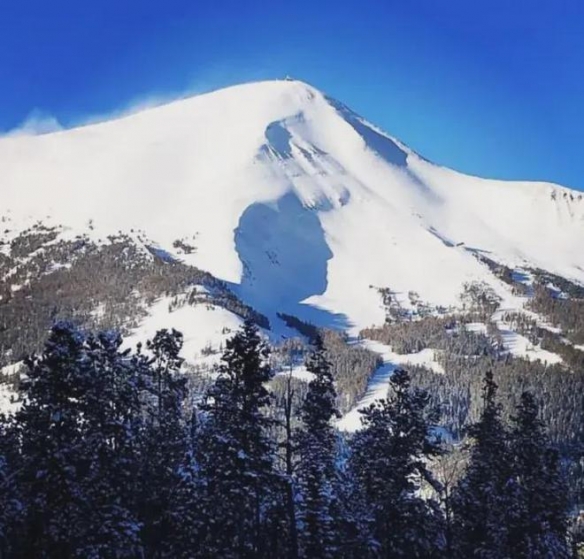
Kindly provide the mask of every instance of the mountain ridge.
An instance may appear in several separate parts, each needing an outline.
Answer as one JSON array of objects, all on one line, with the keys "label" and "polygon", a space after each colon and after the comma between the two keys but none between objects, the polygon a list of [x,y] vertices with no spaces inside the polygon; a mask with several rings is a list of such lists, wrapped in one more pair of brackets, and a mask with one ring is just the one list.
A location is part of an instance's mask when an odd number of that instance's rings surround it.
[{"label": "mountain ridge", "polygon": [[[458,306],[465,284],[484,281],[503,299],[510,297],[509,291],[476,257],[481,254],[512,267],[540,268],[580,283],[584,282],[584,256],[578,246],[584,237],[584,195],[553,183],[492,180],[472,177],[429,162],[346,107],[307,84],[297,81],[267,81],[240,85],[181,100],[113,120],[43,135],[0,138],[0,173],[4,202],[0,217],[7,223],[5,240],[38,220],[97,238],[138,229],[162,249],[228,283],[241,299],[272,318],[280,311],[323,325],[356,330],[384,320],[384,309],[376,288],[393,290],[407,308],[411,290],[431,306]],[[175,245],[189,238],[196,248],[191,253],[176,255]]]}]

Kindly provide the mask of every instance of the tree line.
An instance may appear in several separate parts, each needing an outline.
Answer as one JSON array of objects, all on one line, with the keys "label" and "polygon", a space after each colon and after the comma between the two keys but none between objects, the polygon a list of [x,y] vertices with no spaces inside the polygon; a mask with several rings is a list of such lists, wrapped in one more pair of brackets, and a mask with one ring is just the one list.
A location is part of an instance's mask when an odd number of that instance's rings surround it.
[{"label": "tree line", "polygon": [[94,330],[114,328],[129,333],[147,313],[147,308],[162,297],[169,297],[169,307],[174,309],[182,305],[207,304],[224,308],[243,318],[251,318],[262,327],[269,328],[268,319],[241,301],[224,282],[209,273],[170,257],[163,252],[129,235],[120,233],[98,242],[84,235],[69,239],[58,237],[62,230],[37,224],[29,230],[20,233],[4,248],[0,240],[0,276],[4,278],[0,285],[0,368],[21,359],[23,355],[40,350],[50,326],[56,321],[65,317]]},{"label": "tree line", "polygon": [[[335,384],[322,338],[316,337],[305,366],[314,376],[299,399],[291,381],[277,401],[268,385],[273,375],[268,347],[250,320],[227,342],[215,377],[202,396],[189,392],[181,358],[182,334],[162,329],[145,347],[124,351],[119,333],[85,334],[66,322],[55,324],[40,354],[27,359],[27,372],[20,385],[24,401],[18,413],[0,420],[0,558],[310,558],[518,558],[575,558],[577,542],[568,532],[567,490],[558,454],[546,437],[534,395],[524,392],[509,423],[503,420],[492,373],[484,374],[481,414],[468,431],[467,443],[449,452],[437,430],[438,415],[427,392],[413,385],[410,375],[402,369],[394,372],[387,397],[362,411],[362,429],[347,437],[333,426],[338,413]],[[445,475],[448,459],[463,455],[453,475]]]},{"label": "tree line", "polygon": [[537,326],[536,322],[520,313],[508,314],[504,316],[513,329],[526,336],[534,343],[561,356],[565,362],[552,365],[538,361],[531,362],[526,359],[512,357],[504,350],[495,324],[491,322],[486,325],[486,333],[469,331],[466,326],[467,315],[451,315],[440,317],[431,317],[399,324],[390,324],[363,330],[360,336],[389,345],[398,353],[412,353],[427,348],[436,349],[435,358],[445,372],[439,373],[425,366],[409,366],[409,372],[416,385],[430,392],[432,404],[441,408],[440,424],[456,437],[461,437],[469,424],[477,421],[482,409],[482,379],[487,371],[492,371],[494,378],[501,388],[503,418],[507,422],[513,415],[521,394],[525,391],[531,392],[540,403],[540,415],[545,422],[547,434],[560,451],[569,471],[571,503],[584,503],[584,464],[582,460],[584,443],[584,352],[563,340],[562,336]]}]

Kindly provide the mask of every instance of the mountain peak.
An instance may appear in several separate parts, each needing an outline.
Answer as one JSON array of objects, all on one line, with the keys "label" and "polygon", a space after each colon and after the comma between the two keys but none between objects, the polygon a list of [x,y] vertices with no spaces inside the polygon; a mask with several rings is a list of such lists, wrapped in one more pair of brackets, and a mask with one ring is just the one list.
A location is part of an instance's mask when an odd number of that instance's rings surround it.
[{"label": "mountain peak", "polygon": [[0,218],[12,232],[39,221],[68,227],[73,234],[89,234],[103,238],[120,231],[139,231],[169,253],[185,239],[195,239],[196,250],[180,258],[230,283],[241,296],[263,313],[286,312],[320,324],[365,326],[384,321],[376,286],[400,293],[416,292],[428,305],[457,305],[464,285],[483,280],[501,292],[502,286],[487,274],[477,254],[512,265],[540,268],[584,282],[584,201],[581,193],[546,184],[494,181],[470,177],[427,162],[399,142],[305,82],[285,79],[249,83],[174,102],[122,118],[44,136],[12,138],[0,143],[0,179],[4,196]]}]

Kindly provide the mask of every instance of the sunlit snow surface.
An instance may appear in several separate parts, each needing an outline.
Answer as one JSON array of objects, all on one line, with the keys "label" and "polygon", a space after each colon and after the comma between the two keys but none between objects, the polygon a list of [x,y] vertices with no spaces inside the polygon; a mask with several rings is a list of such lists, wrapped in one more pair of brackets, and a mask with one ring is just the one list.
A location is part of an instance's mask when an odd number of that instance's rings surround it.
[{"label": "sunlit snow surface", "polygon": [[[95,241],[120,232],[138,231],[172,255],[174,240],[194,237],[195,253],[176,256],[223,279],[244,301],[269,317],[274,329],[269,335],[274,339],[291,334],[275,316],[280,311],[320,325],[347,330],[352,336],[364,327],[384,323],[385,311],[375,287],[390,287],[404,301],[411,290],[430,306],[457,307],[465,284],[476,281],[488,284],[501,299],[501,310],[524,310],[525,300],[516,296],[475,257],[480,254],[514,268],[519,281],[529,286],[533,280],[525,270],[540,268],[584,283],[584,198],[582,193],[547,183],[492,181],[469,176],[433,164],[306,83],[295,81],[270,81],[242,85],[178,101],[115,120],[37,136],[20,135],[0,138],[0,238],[8,240],[37,221],[64,227],[62,235],[89,234]],[[216,361],[215,351],[241,322],[233,314],[215,307],[185,306],[171,313],[167,299],[159,300],[127,343],[131,346],[152,336],[158,328],[173,327],[184,332],[186,359]],[[381,354],[386,364],[373,377],[363,405],[386,392],[388,375],[395,366],[414,362],[436,367],[432,349],[413,356],[397,356],[385,348],[368,346]],[[502,314],[493,318],[502,330],[505,348],[513,355],[555,363],[559,357],[534,347],[504,324]],[[356,413],[341,420],[341,426],[354,429]]]},{"label": "sunlit snow surface", "polygon": [[[17,396],[10,386],[5,384],[0,384],[0,414],[11,414],[18,410],[21,404],[17,400]],[[17,373],[22,366],[22,362],[20,362],[0,368],[0,376],[9,376]]]},{"label": "sunlit snow surface", "polygon": [[140,324],[133,335],[128,336],[124,341],[126,347],[134,347],[139,343],[145,344],[146,340],[151,340],[158,330],[165,328],[169,329],[174,328],[183,334],[183,347],[181,355],[190,363],[206,363],[211,365],[216,363],[224,346],[224,342],[236,332],[243,322],[240,318],[223,308],[203,304],[193,305],[185,305],[175,310],[170,310],[171,298],[162,298],[149,309],[149,314]]},{"label": "sunlit snow surface", "polygon": [[16,230],[38,219],[85,231],[91,219],[95,237],[136,228],[171,252],[173,240],[196,235],[196,252],[183,258],[231,283],[243,298],[267,314],[281,310],[321,324],[353,329],[381,323],[384,318],[378,295],[370,286],[389,287],[397,292],[416,291],[429,305],[456,305],[464,283],[475,279],[493,283],[492,275],[472,255],[477,251],[514,266],[539,267],[578,280],[584,280],[584,201],[580,193],[545,183],[500,182],[470,177],[427,162],[338,103],[300,81],[270,81],[238,86],[183,100],[115,120],[45,135],[0,138],[1,215],[11,219],[5,227]]}]

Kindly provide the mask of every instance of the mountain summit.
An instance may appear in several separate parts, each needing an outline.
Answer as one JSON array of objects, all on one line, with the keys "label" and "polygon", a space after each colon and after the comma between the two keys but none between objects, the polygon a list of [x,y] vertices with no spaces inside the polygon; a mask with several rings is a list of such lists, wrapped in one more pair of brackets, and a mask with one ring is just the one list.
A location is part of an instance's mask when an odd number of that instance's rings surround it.
[{"label": "mountain summit", "polygon": [[[430,163],[344,106],[303,82],[288,80],[245,84],[178,101],[115,120],[39,136],[4,137],[0,139],[0,218],[4,223],[3,239],[6,243],[35,222],[59,226],[70,232],[103,238],[119,232],[139,231],[165,254],[210,273],[227,284],[245,303],[270,317],[283,312],[322,325],[356,329],[384,321],[385,311],[378,290],[387,290],[404,309],[417,299],[432,307],[460,306],[460,295],[467,285],[481,281],[502,299],[511,296],[508,288],[484,262],[500,263],[513,268],[541,269],[580,283],[584,282],[584,194],[548,183],[494,181],[468,176]],[[188,238],[193,250],[182,250]]]}]

